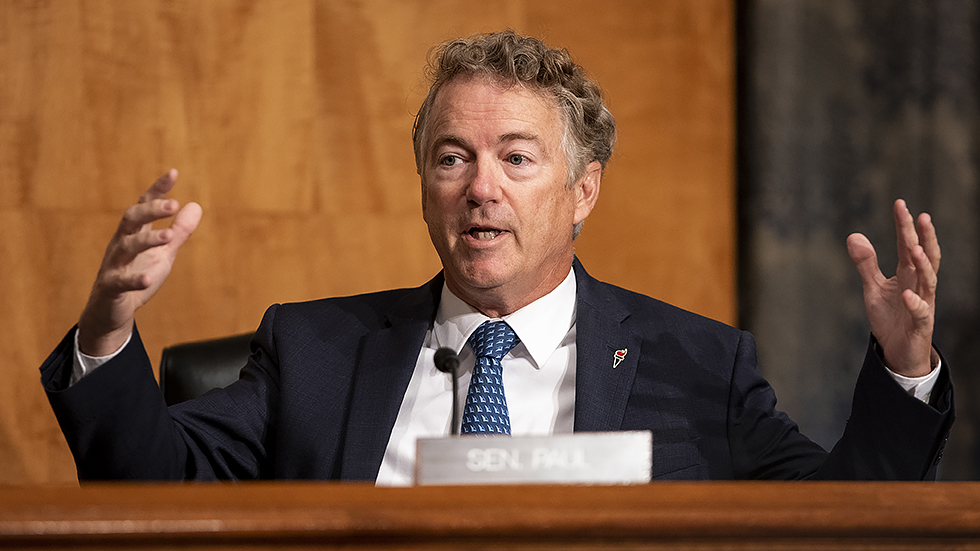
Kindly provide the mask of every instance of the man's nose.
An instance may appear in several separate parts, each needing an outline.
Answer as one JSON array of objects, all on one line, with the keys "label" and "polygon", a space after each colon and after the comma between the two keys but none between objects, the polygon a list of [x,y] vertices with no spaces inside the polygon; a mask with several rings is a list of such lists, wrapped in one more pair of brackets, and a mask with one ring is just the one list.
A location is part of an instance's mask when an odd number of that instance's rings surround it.
[{"label": "man's nose", "polygon": [[469,183],[466,191],[468,200],[477,204],[481,204],[499,200],[501,195],[501,183],[503,176],[502,172],[493,160],[481,159],[475,165],[471,181]]}]

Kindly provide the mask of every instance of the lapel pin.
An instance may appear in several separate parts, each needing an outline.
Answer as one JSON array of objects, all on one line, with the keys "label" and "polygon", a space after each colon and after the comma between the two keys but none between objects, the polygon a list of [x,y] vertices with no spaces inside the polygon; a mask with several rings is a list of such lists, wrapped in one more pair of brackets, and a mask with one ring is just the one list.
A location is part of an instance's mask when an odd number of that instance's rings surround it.
[{"label": "lapel pin", "polygon": [[615,369],[625,357],[627,353],[627,349],[625,348],[620,350],[615,351],[614,356],[613,363],[612,367]]}]

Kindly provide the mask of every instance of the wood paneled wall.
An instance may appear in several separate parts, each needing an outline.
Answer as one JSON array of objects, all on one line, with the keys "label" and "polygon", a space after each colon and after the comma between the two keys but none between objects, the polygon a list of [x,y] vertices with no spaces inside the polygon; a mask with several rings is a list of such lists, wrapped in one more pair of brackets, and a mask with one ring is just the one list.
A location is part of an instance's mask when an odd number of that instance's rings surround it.
[{"label": "wood paneled wall", "polygon": [[72,460],[38,382],[37,367],[79,316],[107,240],[123,210],[168,167],[181,170],[175,198],[201,202],[205,213],[200,227],[183,249],[167,284],[137,317],[153,361],[167,344],[251,330],[271,303],[421,284],[440,269],[422,221],[410,137],[413,116],[427,88],[421,70],[429,47],[451,37],[510,27],[567,48],[602,84],[620,128],[620,142],[604,178],[601,198],[578,243],[578,254],[593,275],[728,322],[735,320],[733,138],[733,6],[729,0],[616,1],[601,5],[586,0],[201,0],[0,1],[0,333],[5,360],[0,363],[0,483],[55,483],[75,480]]}]

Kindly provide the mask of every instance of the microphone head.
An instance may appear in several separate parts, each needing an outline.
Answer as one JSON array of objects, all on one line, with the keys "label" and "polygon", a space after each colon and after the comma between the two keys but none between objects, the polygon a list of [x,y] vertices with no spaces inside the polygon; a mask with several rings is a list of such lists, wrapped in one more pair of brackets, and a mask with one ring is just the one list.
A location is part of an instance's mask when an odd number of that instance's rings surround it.
[{"label": "microphone head", "polygon": [[435,365],[441,372],[454,374],[459,365],[459,359],[456,353],[450,348],[442,347],[435,352],[434,361]]}]

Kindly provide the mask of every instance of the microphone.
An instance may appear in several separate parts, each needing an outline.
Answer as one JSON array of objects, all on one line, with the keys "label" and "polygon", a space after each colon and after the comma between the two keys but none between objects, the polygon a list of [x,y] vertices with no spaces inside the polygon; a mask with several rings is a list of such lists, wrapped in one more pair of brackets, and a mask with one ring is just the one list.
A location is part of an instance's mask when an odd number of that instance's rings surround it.
[{"label": "microphone", "polygon": [[458,436],[460,422],[458,404],[458,387],[457,372],[459,365],[459,359],[456,353],[450,348],[443,347],[438,349],[435,353],[434,358],[435,367],[440,371],[451,375],[452,385],[452,415],[451,436]]}]

